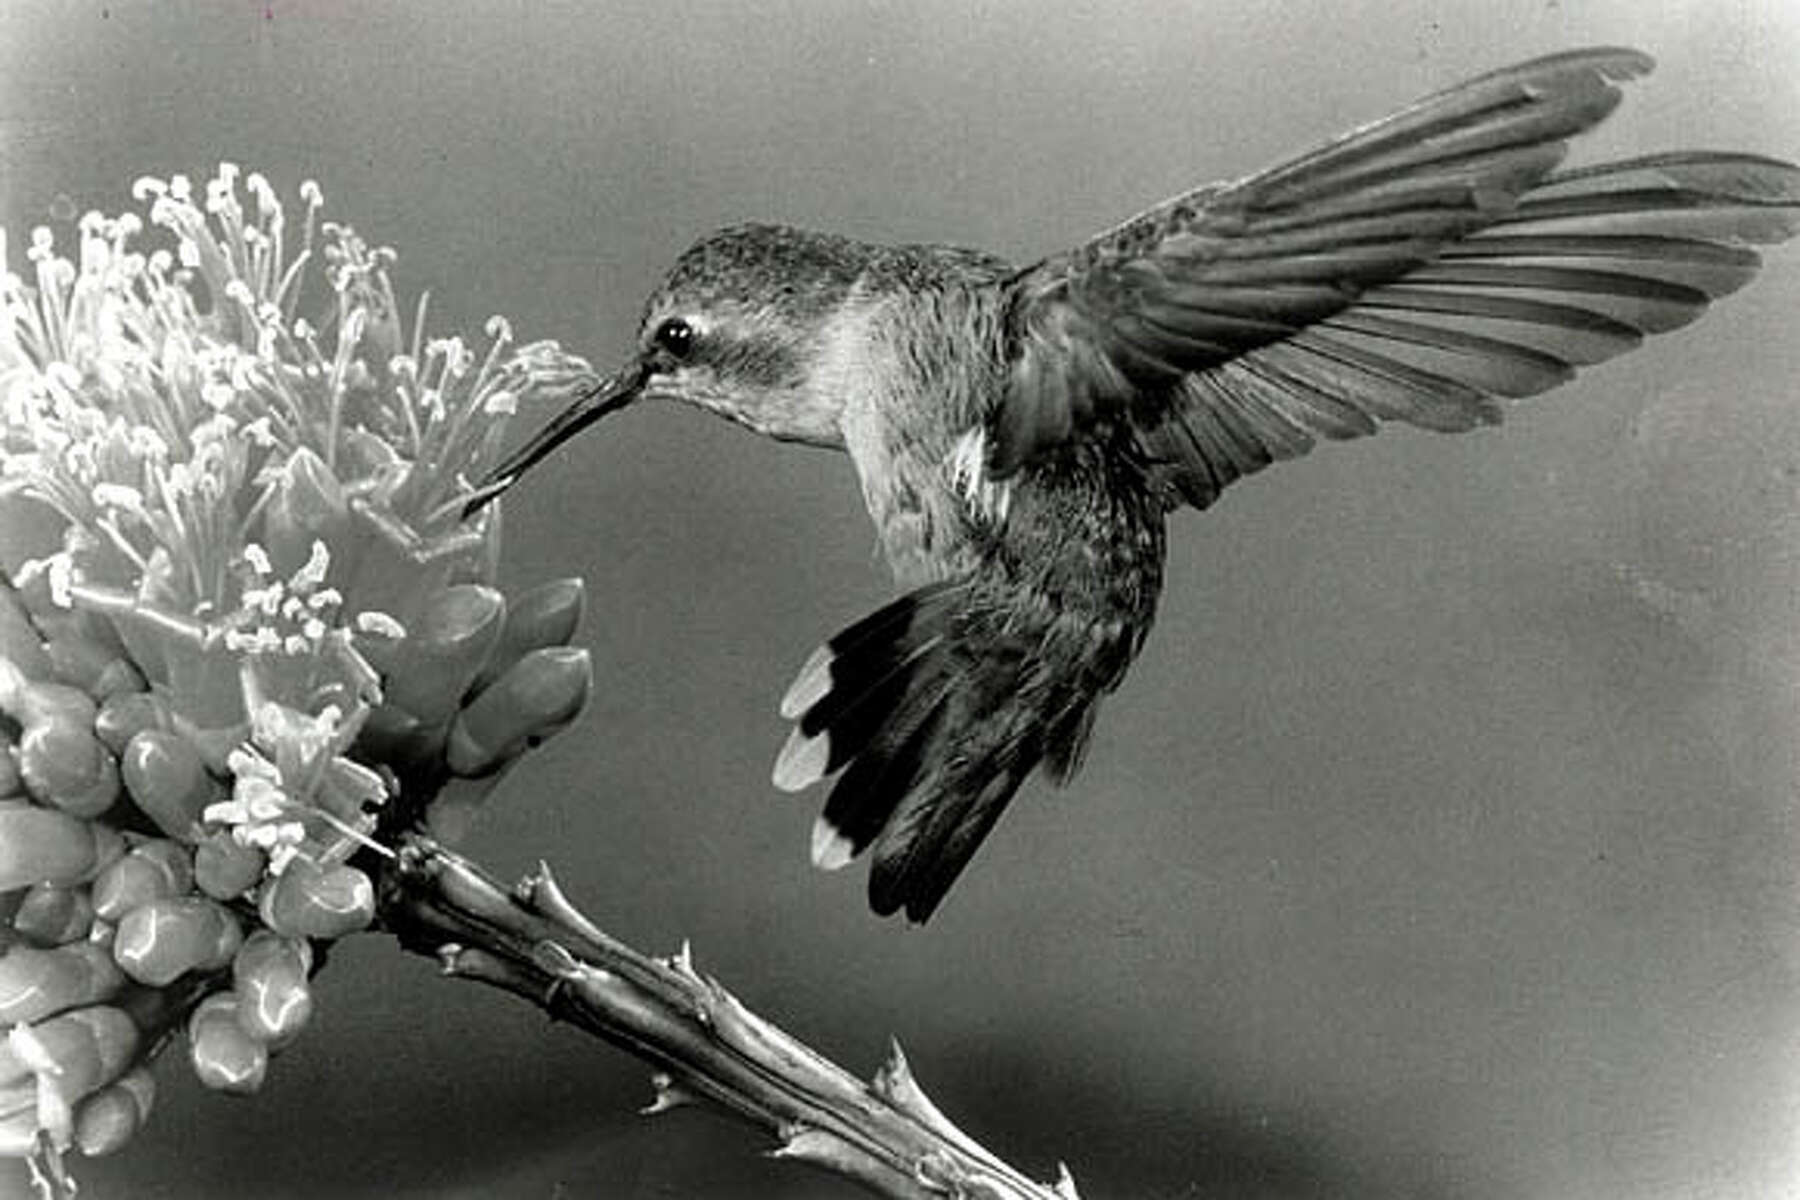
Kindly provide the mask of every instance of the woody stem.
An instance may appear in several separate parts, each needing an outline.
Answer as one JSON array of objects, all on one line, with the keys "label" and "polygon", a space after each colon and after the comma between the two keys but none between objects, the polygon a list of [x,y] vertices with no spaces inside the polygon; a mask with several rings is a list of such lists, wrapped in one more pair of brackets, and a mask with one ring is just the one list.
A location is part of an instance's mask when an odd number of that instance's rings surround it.
[{"label": "woody stem", "polygon": [[509,890],[474,863],[419,835],[407,835],[396,858],[382,869],[381,918],[405,949],[435,958],[449,977],[477,980],[524,997],[551,1015],[649,1062],[656,1070],[654,1112],[701,1099],[769,1130],[780,1140],[773,1156],[799,1159],[849,1178],[887,1197],[982,1196],[1002,1200],[1071,1200],[1075,1190],[1065,1175],[1055,1186],[1038,1184],[986,1150],[945,1118],[920,1090],[898,1048],[867,1084],[744,1007],[722,984],[696,971],[686,948],[668,959],[647,956],[604,933],[569,903],[544,865]]}]

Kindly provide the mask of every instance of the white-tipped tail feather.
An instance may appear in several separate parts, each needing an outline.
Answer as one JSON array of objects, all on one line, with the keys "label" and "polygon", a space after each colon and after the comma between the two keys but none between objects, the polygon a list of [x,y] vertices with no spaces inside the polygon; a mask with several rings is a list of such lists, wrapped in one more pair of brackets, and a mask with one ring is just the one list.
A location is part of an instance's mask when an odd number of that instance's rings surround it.
[{"label": "white-tipped tail feather", "polygon": [[791,732],[778,757],[772,772],[772,781],[778,789],[789,793],[801,791],[824,778],[828,773],[830,750],[829,734],[822,731],[809,737],[800,726],[796,726]]},{"label": "white-tipped tail feather", "polygon": [[833,826],[824,816],[817,817],[812,830],[811,845],[811,859],[814,866],[822,871],[836,871],[846,866],[853,860],[856,850],[851,840]]},{"label": "white-tipped tail feather", "polygon": [[780,702],[780,714],[784,720],[796,720],[830,691],[831,685],[830,667],[833,656],[830,646],[821,646],[808,658]]}]

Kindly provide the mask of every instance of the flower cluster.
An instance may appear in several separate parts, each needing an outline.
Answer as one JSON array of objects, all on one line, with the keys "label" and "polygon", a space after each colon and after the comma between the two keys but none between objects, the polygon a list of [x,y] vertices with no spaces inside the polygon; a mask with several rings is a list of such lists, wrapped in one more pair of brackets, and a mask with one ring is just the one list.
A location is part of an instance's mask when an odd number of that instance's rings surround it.
[{"label": "flower cluster", "polygon": [[465,523],[460,512],[474,480],[497,458],[507,418],[523,400],[561,402],[593,380],[587,365],[549,342],[517,346],[504,320],[491,319],[483,348],[425,335],[426,303],[404,324],[388,273],[395,254],[319,217],[321,190],[306,182],[297,230],[268,180],[224,164],[199,193],[185,177],[140,180],[133,191],[148,215],[83,216],[68,258],[47,228],[32,232],[25,275],[11,273],[0,229],[0,529],[46,509],[61,522],[62,538],[0,590],[0,1020],[0,1155],[119,1146],[146,1116],[152,1090],[142,1059],[166,1027],[186,1022],[193,1065],[203,1081],[230,1091],[255,1090],[271,1052],[291,1041],[311,1010],[312,943],[364,928],[375,913],[369,867],[389,831],[425,820],[449,829],[525,746],[574,717],[590,686],[586,653],[566,648],[582,604],[579,583],[560,580],[509,604],[491,587],[500,540],[496,507]]}]

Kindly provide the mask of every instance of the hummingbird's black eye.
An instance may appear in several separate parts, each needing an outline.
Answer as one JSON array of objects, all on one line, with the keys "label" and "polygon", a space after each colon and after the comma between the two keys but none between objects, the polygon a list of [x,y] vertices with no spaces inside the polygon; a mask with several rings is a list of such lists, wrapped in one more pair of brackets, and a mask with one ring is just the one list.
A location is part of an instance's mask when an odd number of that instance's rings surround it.
[{"label": "hummingbird's black eye", "polygon": [[679,318],[668,318],[659,325],[654,335],[654,340],[658,347],[677,359],[685,359],[691,351],[693,340],[693,329],[687,322]]}]

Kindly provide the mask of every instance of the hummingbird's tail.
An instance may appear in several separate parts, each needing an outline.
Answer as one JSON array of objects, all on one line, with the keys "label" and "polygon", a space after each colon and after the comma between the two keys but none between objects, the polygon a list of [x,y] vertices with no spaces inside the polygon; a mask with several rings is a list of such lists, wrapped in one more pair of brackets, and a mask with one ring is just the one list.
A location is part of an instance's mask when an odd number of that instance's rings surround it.
[{"label": "hummingbird's tail", "polygon": [[1040,763],[1059,781],[1074,773],[1086,745],[1099,697],[1118,683],[1135,649],[1135,639],[1112,622],[1108,638],[1071,614],[994,604],[979,581],[932,584],[902,597],[833,637],[808,660],[782,701],[782,716],[797,722],[774,767],[774,783],[793,792],[841,771],[813,831],[812,856],[817,867],[836,870],[874,846],[868,898],[875,912],[885,916],[903,908],[915,923],[927,920],[1027,777]]}]

